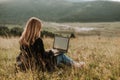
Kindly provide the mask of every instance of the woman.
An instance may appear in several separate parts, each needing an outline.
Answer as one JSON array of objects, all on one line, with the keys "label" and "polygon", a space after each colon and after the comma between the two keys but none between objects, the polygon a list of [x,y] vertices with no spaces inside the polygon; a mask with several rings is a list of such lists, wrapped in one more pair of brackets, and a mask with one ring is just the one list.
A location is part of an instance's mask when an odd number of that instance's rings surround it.
[{"label": "woman", "polygon": [[[47,52],[45,52],[44,45],[42,39],[40,38],[41,24],[42,26],[40,19],[33,17],[31,18],[27,21],[27,22],[24,30],[21,36],[19,41],[20,45],[21,54],[19,55],[17,59],[18,65],[21,68],[23,68],[23,70],[29,69],[29,68],[33,69],[34,68],[38,68],[42,67],[43,69],[47,67],[48,67],[48,65],[49,63],[53,63],[54,65],[53,61],[56,60],[56,65],[58,65],[63,62],[63,63],[71,65],[75,67],[81,67],[85,64],[83,63],[78,63],[74,61],[67,56],[63,54],[62,54],[58,56],[56,56],[54,60],[47,60],[47,58],[51,58],[51,55],[53,59],[54,57],[51,51]],[[49,64],[49,67],[53,67],[54,66],[50,66]]]},{"label": "woman", "polygon": [[22,68],[21,69],[21,70],[25,70],[31,68],[35,68],[40,67],[41,63],[43,65],[41,66],[42,68],[45,64],[43,60],[42,61],[42,57],[45,55],[43,54],[45,51],[45,49],[44,49],[42,40],[40,38],[41,22],[38,18],[33,17],[31,18],[27,21],[27,22],[24,30],[21,36],[19,41],[20,45],[20,51],[21,51],[19,56],[17,58],[18,67]]}]

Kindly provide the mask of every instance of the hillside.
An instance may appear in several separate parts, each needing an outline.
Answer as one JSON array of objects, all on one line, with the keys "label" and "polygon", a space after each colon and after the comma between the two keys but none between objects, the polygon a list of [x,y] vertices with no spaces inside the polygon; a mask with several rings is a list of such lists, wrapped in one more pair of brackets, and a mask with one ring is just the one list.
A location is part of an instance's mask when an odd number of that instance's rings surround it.
[{"label": "hillside", "polygon": [[64,22],[101,22],[106,21],[104,22],[113,21],[120,21],[120,10],[119,12],[120,7],[120,3],[116,2],[101,1],[83,2],[76,3],[72,2],[70,2],[63,0],[29,0],[10,0],[12,1],[1,3],[0,4],[0,22],[1,24],[5,23],[18,24],[18,23],[20,24],[26,21],[29,17],[34,16],[38,17],[42,20],[47,21]]}]

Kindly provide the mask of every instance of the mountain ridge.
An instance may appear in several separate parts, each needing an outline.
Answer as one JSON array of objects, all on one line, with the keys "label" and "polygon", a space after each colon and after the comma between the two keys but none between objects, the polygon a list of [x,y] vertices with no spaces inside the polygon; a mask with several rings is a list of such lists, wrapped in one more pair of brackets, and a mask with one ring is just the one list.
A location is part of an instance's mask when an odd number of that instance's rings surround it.
[{"label": "mountain ridge", "polygon": [[13,24],[22,23],[28,19],[29,17],[34,16],[39,18],[43,20],[44,21],[64,22],[99,22],[103,21],[107,22],[112,21],[120,21],[120,10],[119,12],[120,7],[120,3],[116,2],[106,1],[98,1],[86,2],[78,3],[68,2],[64,0],[45,0],[35,0],[37,1],[32,0],[28,0],[24,1],[24,0],[19,1],[17,0],[13,0],[12,2],[0,4],[0,23],[8,23]]}]

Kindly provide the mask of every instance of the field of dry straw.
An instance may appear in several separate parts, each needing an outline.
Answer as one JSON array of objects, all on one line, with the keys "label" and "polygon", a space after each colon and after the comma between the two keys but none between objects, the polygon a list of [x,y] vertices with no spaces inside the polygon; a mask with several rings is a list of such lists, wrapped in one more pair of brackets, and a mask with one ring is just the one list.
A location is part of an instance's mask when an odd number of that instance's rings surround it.
[{"label": "field of dry straw", "polygon": [[[52,73],[46,72],[45,71],[44,76],[42,72],[30,71],[25,72],[27,73],[21,72],[15,73],[15,69],[14,62],[15,64],[15,59],[19,52],[19,48],[18,37],[6,38],[4,38],[0,37],[0,80],[120,80],[120,37],[104,37],[98,38],[98,36],[91,36],[89,37],[79,37],[70,40],[69,50],[67,54],[69,56],[76,61],[83,61],[87,64],[86,65],[83,69],[77,69],[71,68],[67,66],[64,66],[64,68],[57,69],[56,71]],[[53,39],[49,38],[44,38],[43,41],[44,41],[45,49],[52,48]]]}]

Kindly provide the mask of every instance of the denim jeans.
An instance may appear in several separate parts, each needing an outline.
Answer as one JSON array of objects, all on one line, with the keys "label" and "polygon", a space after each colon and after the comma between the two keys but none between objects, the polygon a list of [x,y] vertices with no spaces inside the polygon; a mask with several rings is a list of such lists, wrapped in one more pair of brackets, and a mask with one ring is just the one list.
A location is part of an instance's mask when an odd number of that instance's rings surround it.
[{"label": "denim jeans", "polygon": [[57,56],[57,65],[60,65],[58,64],[63,63],[69,65],[73,65],[73,60],[71,58],[64,54],[61,54]]}]

